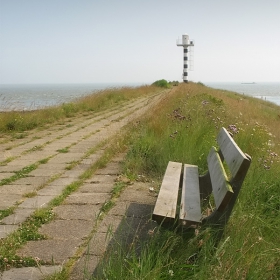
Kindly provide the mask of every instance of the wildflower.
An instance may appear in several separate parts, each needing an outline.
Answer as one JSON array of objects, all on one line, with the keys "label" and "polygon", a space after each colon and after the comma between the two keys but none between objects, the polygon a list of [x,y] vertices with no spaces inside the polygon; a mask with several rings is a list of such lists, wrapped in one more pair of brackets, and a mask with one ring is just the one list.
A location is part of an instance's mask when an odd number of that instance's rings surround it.
[{"label": "wildflower", "polygon": [[170,276],[174,276],[174,274],[173,270],[169,270],[168,272]]},{"label": "wildflower", "polygon": [[228,128],[230,131],[231,132],[234,134],[237,134],[239,131],[237,127],[235,126],[237,125],[229,125]]}]

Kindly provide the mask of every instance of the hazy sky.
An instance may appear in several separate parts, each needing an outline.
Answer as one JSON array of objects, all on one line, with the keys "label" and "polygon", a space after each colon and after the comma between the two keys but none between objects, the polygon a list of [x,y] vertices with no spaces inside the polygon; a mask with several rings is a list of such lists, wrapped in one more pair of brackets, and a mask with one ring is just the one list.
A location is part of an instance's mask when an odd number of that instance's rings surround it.
[{"label": "hazy sky", "polygon": [[116,83],[150,83],[158,79],[177,80],[182,81],[183,63],[183,47],[176,47],[176,40],[186,33],[195,41],[194,52],[194,71],[189,72],[189,79],[198,82],[280,82],[280,0],[138,0],[0,0],[0,84],[11,83]]}]

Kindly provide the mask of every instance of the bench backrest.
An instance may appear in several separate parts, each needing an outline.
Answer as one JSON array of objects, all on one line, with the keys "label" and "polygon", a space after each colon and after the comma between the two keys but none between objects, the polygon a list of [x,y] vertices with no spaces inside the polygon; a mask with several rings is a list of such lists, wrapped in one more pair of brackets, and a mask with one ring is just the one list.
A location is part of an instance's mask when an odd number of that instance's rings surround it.
[{"label": "bench backrest", "polygon": [[[213,194],[216,206],[216,211],[221,213],[226,210],[225,221],[227,221],[239,192],[239,191],[244,180],[250,165],[251,160],[250,156],[246,155],[242,151],[235,142],[232,137],[225,128],[222,128],[219,133],[217,139],[220,148],[218,152],[213,146],[208,156],[208,168],[209,172],[208,177],[210,177],[212,189]],[[224,166],[223,161],[225,162],[229,171],[229,176],[226,174]]]}]

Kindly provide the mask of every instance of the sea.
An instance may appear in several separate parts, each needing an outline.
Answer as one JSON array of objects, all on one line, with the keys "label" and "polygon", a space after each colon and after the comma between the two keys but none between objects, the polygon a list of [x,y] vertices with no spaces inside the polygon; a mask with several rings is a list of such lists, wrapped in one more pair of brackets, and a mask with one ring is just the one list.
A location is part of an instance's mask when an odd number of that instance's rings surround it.
[{"label": "sea", "polygon": [[[93,94],[102,90],[114,88],[127,87],[125,86],[134,87],[144,85],[144,83],[93,83],[89,84],[15,84],[17,85],[9,84],[0,84],[0,111],[24,111],[35,110],[51,106],[54,106],[73,101],[80,97]],[[280,105],[280,83],[205,83],[205,85],[214,88],[228,90],[262,99]]]},{"label": "sea", "polygon": [[214,83],[210,82],[212,83],[205,83],[205,85],[213,88],[222,89],[235,92],[246,95],[265,100],[271,102],[275,104],[280,105],[280,84],[279,82],[269,83]]}]

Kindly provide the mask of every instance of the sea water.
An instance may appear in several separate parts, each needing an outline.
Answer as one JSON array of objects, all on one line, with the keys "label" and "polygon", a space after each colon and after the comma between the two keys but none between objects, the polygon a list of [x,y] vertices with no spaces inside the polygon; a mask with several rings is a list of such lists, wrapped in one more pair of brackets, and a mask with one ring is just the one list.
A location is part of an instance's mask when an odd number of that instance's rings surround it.
[{"label": "sea water", "polygon": [[226,83],[210,83],[211,82],[204,84],[208,86],[214,88],[227,90],[254,97],[258,98],[280,105],[280,83]]},{"label": "sea water", "polygon": [[92,94],[101,90],[112,88],[116,88],[127,86],[132,87],[141,85],[142,84],[130,83],[94,83],[90,84],[17,84],[15,85],[11,84],[7,85],[3,84],[0,85],[0,111],[9,111],[20,110],[18,111],[34,110],[50,106],[58,105],[64,103],[70,102],[80,97]]},{"label": "sea water", "polygon": [[[133,87],[143,85],[145,83],[97,83],[91,84],[34,84],[12,85],[0,85],[0,111],[27,110],[34,110],[69,102],[83,96],[91,94],[103,89],[127,86]],[[280,83],[256,83],[252,84],[232,83],[205,83],[205,85],[215,88],[220,89],[228,90],[266,100],[274,103],[280,106]]]}]

